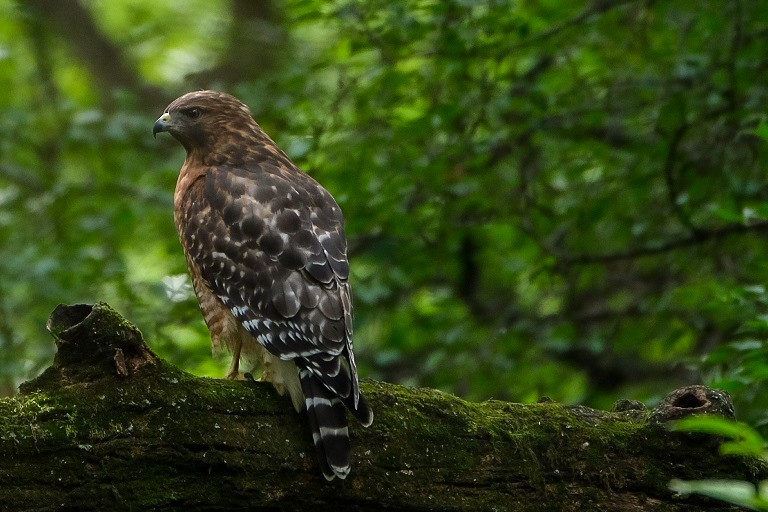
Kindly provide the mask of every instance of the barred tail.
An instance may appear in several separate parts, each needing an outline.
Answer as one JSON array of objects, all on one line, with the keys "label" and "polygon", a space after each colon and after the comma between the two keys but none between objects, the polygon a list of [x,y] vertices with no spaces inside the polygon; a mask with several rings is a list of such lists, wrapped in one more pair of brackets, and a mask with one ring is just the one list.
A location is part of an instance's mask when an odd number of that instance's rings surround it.
[{"label": "barred tail", "polygon": [[301,368],[299,375],[300,381],[305,400],[306,409],[310,428],[312,433],[320,467],[325,478],[331,481],[335,476],[344,479],[350,473],[350,460],[351,448],[344,404],[309,369]]}]

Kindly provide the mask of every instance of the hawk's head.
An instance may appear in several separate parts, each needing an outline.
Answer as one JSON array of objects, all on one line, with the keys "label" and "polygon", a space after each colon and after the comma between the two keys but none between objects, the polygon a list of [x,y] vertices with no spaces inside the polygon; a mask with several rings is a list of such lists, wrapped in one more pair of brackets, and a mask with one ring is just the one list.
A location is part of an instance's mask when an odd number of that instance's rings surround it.
[{"label": "hawk's head", "polygon": [[209,154],[224,150],[231,141],[241,141],[256,136],[260,131],[247,106],[236,98],[228,94],[209,90],[189,92],[170,103],[163,114],[155,123],[153,129],[154,137],[159,132],[168,132],[184,146],[188,154],[198,151]]}]

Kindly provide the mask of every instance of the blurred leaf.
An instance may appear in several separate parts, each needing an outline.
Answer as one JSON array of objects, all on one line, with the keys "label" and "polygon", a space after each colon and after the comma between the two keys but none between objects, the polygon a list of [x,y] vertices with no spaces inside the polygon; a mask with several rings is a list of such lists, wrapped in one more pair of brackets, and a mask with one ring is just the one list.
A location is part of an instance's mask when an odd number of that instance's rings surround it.
[{"label": "blurred leaf", "polygon": [[764,119],[762,119],[757,127],[753,133],[758,136],[764,140],[768,141],[768,122]]},{"label": "blurred leaf", "polygon": [[674,424],[674,429],[680,431],[707,433],[728,438],[730,441],[724,442],[721,446],[721,452],[725,454],[754,456],[768,458],[768,452],[765,440],[756,430],[743,423],[717,416],[701,415],[678,420]]},{"label": "blurred leaf", "polygon": [[680,94],[674,94],[667,102],[661,106],[656,124],[656,129],[662,134],[669,137],[674,136],[677,131],[686,124],[686,103],[684,95]]},{"label": "blurred leaf", "polygon": [[672,480],[669,486],[672,491],[682,494],[691,494],[695,493],[700,494],[754,510],[766,510],[765,505],[758,506],[758,495],[755,486],[748,482],[732,480],[708,480],[692,481]]},{"label": "blurred leaf", "polygon": [[185,274],[178,274],[180,275],[165,276],[162,280],[168,299],[174,302],[182,302],[194,298],[194,291],[189,276]]}]

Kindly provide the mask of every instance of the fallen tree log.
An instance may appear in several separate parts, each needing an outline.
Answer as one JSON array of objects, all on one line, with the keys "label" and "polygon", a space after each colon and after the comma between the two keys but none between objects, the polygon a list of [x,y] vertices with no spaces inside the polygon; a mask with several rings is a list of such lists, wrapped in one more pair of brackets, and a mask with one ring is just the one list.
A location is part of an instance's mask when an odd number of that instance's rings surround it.
[{"label": "fallen tree log", "polygon": [[287,400],[278,396],[267,383],[196,378],[157,358],[142,340],[141,332],[105,304],[59,306],[48,321],[58,348],[54,363],[38,378],[22,385],[20,395],[0,400],[0,510],[297,510],[305,506],[317,510],[575,510],[623,511],[642,510],[733,510],[720,502],[694,496],[678,497],[667,488],[671,479],[731,478],[754,481],[768,477],[768,468],[759,461],[718,455],[718,438],[668,431],[665,421],[697,413],[733,415],[727,393],[696,385],[673,392],[660,406],[652,411],[633,401],[620,401],[612,413],[554,403],[518,404],[495,401],[471,403],[438,391],[367,381],[362,386],[376,413],[374,425],[365,430],[352,421],[353,469],[346,481],[325,482],[317,467],[308,431]]}]

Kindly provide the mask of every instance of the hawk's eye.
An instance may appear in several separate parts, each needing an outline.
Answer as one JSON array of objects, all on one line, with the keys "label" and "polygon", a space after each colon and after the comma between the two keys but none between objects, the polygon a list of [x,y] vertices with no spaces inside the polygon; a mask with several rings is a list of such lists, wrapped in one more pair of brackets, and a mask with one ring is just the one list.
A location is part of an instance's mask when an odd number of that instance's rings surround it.
[{"label": "hawk's eye", "polygon": [[183,114],[187,117],[191,118],[192,119],[196,119],[200,117],[202,112],[199,108],[195,107],[183,110]]}]

